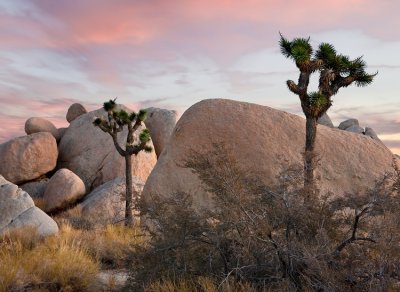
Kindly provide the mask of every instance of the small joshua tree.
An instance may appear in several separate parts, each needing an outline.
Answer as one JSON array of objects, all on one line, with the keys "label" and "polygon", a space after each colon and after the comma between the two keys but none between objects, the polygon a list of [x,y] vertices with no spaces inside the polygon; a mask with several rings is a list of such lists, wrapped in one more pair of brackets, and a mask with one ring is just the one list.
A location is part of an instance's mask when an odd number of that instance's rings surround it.
[{"label": "small joshua tree", "polygon": [[[133,217],[132,210],[133,206],[132,175],[132,155],[136,155],[141,151],[150,152],[154,149],[150,146],[146,144],[150,141],[150,133],[148,129],[143,129],[139,136],[139,141],[135,145],[134,138],[134,134],[135,132],[146,118],[146,111],[141,110],[137,113],[133,112],[129,114],[129,113],[122,109],[117,111],[116,108],[115,99],[104,103],[103,106],[104,110],[108,113],[108,119],[96,118],[94,122],[94,125],[100,128],[104,132],[108,133],[112,137],[115,147],[119,154],[125,158],[126,170],[126,192],[125,221],[125,225],[128,226],[132,225],[133,221]],[[125,149],[118,143],[117,134],[122,131],[127,125],[128,131]]]},{"label": "small joshua tree", "polygon": [[[298,95],[300,100],[302,109],[306,117],[306,138],[304,160],[304,186],[311,194],[315,193],[314,169],[315,159],[314,149],[317,130],[317,121],[332,105],[332,96],[336,94],[340,88],[350,86],[353,82],[358,86],[366,86],[370,84],[377,73],[368,75],[365,71],[366,64],[361,57],[352,60],[347,56],[338,54],[333,46],[328,43],[321,43],[315,53],[309,43],[310,39],[296,38],[290,41],[280,35],[280,46],[281,52],[284,56],[293,60],[300,71],[299,79],[297,85],[293,80],[288,80],[287,83],[289,90]],[[310,75],[317,71],[320,73],[318,91],[314,92],[308,92],[308,88]]]}]

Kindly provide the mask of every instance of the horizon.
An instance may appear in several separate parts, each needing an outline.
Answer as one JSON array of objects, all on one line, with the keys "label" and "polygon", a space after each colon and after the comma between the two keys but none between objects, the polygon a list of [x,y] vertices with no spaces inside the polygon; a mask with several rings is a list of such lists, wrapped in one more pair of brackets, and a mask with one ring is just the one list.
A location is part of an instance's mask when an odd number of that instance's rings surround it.
[{"label": "horizon", "polygon": [[[362,55],[369,73],[379,72],[371,85],[360,89],[354,85],[340,90],[333,98],[333,104],[328,113],[335,125],[348,118],[358,118],[361,127],[372,127],[384,143],[394,153],[400,154],[400,102],[397,96],[400,86],[394,76],[400,76],[400,59],[395,57],[400,50],[400,32],[393,28],[400,27],[400,19],[397,15],[400,3],[384,1],[345,0],[321,2],[313,0],[278,3],[271,1],[251,0],[244,3],[232,0],[212,1],[184,1],[180,0],[162,1],[94,1],[8,0],[0,2],[0,100],[2,104],[0,111],[0,144],[16,136],[25,135],[24,122],[31,117],[44,117],[59,127],[68,125],[65,116],[69,106],[75,102],[81,103],[89,110],[100,108],[104,101],[118,96],[118,102],[135,110],[152,106],[176,110],[180,115],[190,106],[203,99],[225,98],[264,105],[303,116],[298,97],[287,90],[286,79],[298,80],[298,71],[294,63],[281,55],[279,48],[279,32],[289,39],[296,37],[310,37],[314,48],[321,42],[331,42],[339,52],[353,59]],[[308,89],[315,90],[317,78],[315,73]]]}]

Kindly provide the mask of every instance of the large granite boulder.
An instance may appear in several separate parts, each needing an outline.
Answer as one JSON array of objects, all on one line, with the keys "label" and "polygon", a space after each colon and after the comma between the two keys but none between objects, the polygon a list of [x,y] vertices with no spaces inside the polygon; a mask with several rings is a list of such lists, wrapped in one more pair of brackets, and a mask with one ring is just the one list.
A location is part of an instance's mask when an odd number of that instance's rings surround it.
[{"label": "large granite boulder", "polygon": [[157,156],[158,158],[167,143],[176,124],[177,120],[177,111],[151,107],[146,109],[147,113],[147,117],[145,123],[147,128],[150,130],[151,136]]},{"label": "large granite boulder", "polygon": [[73,103],[69,108],[66,115],[66,120],[70,123],[75,119],[80,116],[86,113],[87,113],[87,111],[84,106],[79,103]]},{"label": "large granite boulder", "polygon": [[[111,136],[92,124],[96,117],[102,117],[106,120],[107,114],[102,108],[82,115],[73,120],[64,135],[59,144],[59,153],[58,168],[67,168],[79,176],[85,184],[87,192],[102,184],[117,177],[125,175],[125,161],[123,157],[119,155],[113,143]],[[143,151],[136,156],[132,156],[132,175],[140,178],[145,181],[155,165],[157,159],[155,152],[147,153]],[[125,126],[124,132],[119,133],[118,138],[120,145],[124,146],[126,141],[127,130]],[[144,127],[142,125],[134,135],[135,141],[138,141],[139,134]],[[123,107],[127,111],[131,111],[125,107]]]},{"label": "large granite boulder", "polygon": [[1,175],[11,182],[17,184],[36,179],[54,169],[56,165],[58,153],[56,140],[50,133],[44,132],[40,132],[31,135],[15,138],[7,142],[0,145],[0,175]]},{"label": "large granite boulder", "polygon": [[[181,192],[185,192],[192,195],[195,206],[205,207],[209,206],[210,196],[204,189],[197,175],[183,166],[193,151],[207,154],[213,150],[213,142],[223,143],[235,153],[235,159],[242,170],[259,178],[268,186],[274,186],[277,182],[277,175],[289,164],[302,164],[302,154],[304,150],[305,132],[305,119],[301,117],[264,106],[253,104],[221,99],[202,101],[194,105],[185,112],[178,122],[168,143],[146,183],[141,197],[146,201],[150,201],[153,194],[165,197]],[[393,170],[392,165],[393,154],[383,144],[363,135],[357,135],[341,130],[318,126],[318,132],[316,140],[316,151],[319,155],[319,165],[316,170],[316,177],[320,177],[319,187],[322,193],[331,191],[336,195],[342,195],[347,192],[356,193],[374,185],[375,180],[379,178],[387,171]]]},{"label": "large granite boulder", "polygon": [[0,234],[16,228],[29,226],[37,228],[38,235],[45,236],[57,233],[58,231],[58,227],[55,221],[34,205],[34,203],[29,194],[24,191],[5,179],[4,177],[0,175]]},{"label": "large granite boulder", "polygon": [[59,139],[59,134],[57,129],[54,125],[54,124],[47,120],[43,118],[37,117],[30,117],[25,123],[25,130],[26,134],[30,135],[31,134],[41,132],[48,132],[52,134],[54,138],[58,141]]},{"label": "large granite boulder", "polygon": [[[125,177],[118,177],[98,187],[91,192],[80,205],[82,214],[81,215],[90,219],[94,219],[95,223],[102,224],[110,224],[119,222],[123,220],[125,215],[125,200],[126,188]],[[133,188],[134,196],[140,196],[143,189],[144,183],[140,178],[133,177],[132,188]]]},{"label": "large granite boulder", "polygon": [[84,196],[86,192],[85,186],[82,180],[75,174],[71,171],[67,169],[60,169],[53,175],[49,181],[45,190],[43,198],[44,204],[44,211],[48,212],[52,212],[63,208],[72,204]]}]

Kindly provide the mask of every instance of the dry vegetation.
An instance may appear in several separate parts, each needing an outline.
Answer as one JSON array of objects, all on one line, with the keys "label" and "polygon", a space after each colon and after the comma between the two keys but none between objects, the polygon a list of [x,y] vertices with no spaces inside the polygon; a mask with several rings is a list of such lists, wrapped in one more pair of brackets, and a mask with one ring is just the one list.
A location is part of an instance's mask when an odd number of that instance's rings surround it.
[{"label": "dry vegetation", "polygon": [[[358,194],[320,194],[320,200],[309,200],[303,188],[303,175],[301,168],[290,166],[284,168],[278,178],[279,184],[273,188],[264,186],[256,176],[243,169],[235,162],[233,152],[221,145],[216,145],[213,153],[193,153],[186,165],[197,174],[214,198],[215,206],[214,210],[199,210],[193,207],[190,195],[181,193],[165,199],[154,194],[151,204],[143,204],[142,213],[149,217],[151,238],[149,248],[137,255],[135,266],[140,268],[131,270],[136,281],[131,283],[133,290],[151,286],[154,291],[212,291],[216,287],[222,291],[229,291],[225,283],[239,284],[258,291],[379,291],[400,290],[400,220],[399,207],[400,173],[399,169],[385,175],[376,185],[374,189]],[[204,289],[197,280],[207,278],[210,288]]]},{"label": "dry vegetation", "polygon": [[99,286],[99,271],[127,269],[132,274],[125,289],[131,291],[226,291],[396,291],[400,289],[400,196],[400,171],[396,167],[394,172],[386,175],[377,183],[375,188],[364,193],[338,196],[332,194],[320,195],[320,200],[310,201],[303,189],[303,175],[300,167],[292,166],[284,167],[278,177],[279,184],[273,188],[267,187],[253,174],[241,168],[235,161],[233,153],[224,145],[215,145],[215,151],[206,154],[194,153],[186,163],[199,177],[214,199],[214,209],[202,210],[193,206],[191,196],[183,193],[175,194],[168,199],[154,195],[151,205],[142,203],[141,211],[150,223],[145,231],[138,227],[129,228],[119,225],[100,227],[95,224],[95,218],[82,218],[78,207],[55,217],[61,229],[59,235],[43,239],[36,236],[34,229],[21,229],[0,238],[0,291],[109,291],[122,289],[112,277],[107,284]]},{"label": "dry vegetation", "polygon": [[137,227],[133,228],[128,228],[121,226],[108,226],[104,228],[88,230],[76,229],[65,223],[61,223],[59,236],[54,236],[43,239],[36,236],[34,229],[21,229],[0,238],[0,291],[24,291],[28,290],[41,291],[97,291],[105,289],[111,290],[114,285],[112,277],[105,287],[99,288],[97,278],[98,272],[102,269],[125,269],[129,255],[134,251],[137,245],[145,246],[145,238]]}]

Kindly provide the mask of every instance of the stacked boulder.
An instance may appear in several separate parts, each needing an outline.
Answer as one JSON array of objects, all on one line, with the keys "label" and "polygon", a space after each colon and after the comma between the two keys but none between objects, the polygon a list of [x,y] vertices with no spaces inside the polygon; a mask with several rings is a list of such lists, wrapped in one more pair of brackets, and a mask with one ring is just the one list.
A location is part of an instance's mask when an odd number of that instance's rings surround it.
[{"label": "stacked boulder", "polygon": [[18,184],[39,178],[55,168],[57,161],[58,153],[56,140],[49,132],[38,132],[30,135],[16,138],[0,145],[0,174],[6,179],[13,183]]}]

